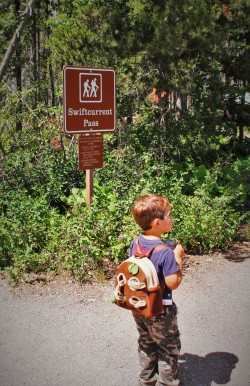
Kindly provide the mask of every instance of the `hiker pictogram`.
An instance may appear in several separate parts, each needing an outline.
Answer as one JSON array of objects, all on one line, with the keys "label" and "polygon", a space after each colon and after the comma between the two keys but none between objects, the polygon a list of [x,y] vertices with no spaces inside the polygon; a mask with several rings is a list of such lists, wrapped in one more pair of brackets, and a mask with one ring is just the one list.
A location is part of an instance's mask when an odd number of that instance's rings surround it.
[{"label": "hiker pictogram", "polygon": [[84,103],[91,102],[102,102],[102,75],[100,74],[88,73],[80,73],[79,79],[80,85],[79,89],[80,91],[80,102]]},{"label": "hiker pictogram", "polygon": [[97,97],[97,91],[99,87],[97,86],[96,82],[96,78],[94,78],[91,82],[91,88],[90,97],[95,96],[93,97]]},{"label": "hiker pictogram", "polygon": [[85,97],[89,98],[89,92],[91,88],[89,85],[89,80],[87,79],[84,83],[84,87],[83,98]]}]

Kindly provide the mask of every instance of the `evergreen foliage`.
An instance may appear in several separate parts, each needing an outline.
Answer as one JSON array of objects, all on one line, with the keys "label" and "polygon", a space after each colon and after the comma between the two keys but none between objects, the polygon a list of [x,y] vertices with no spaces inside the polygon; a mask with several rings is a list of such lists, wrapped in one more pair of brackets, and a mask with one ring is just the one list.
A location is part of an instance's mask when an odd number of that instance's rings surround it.
[{"label": "evergreen foliage", "polygon": [[[97,272],[108,274],[111,266],[126,255],[131,238],[139,231],[131,217],[131,206],[139,194],[154,192],[166,195],[173,204],[174,230],[166,237],[181,241],[189,251],[208,251],[226,246],[235,238],[240,222],[246,219],[249,208],[249,144],[243,135],[249,130],[249,37],[248,26],[249,8],[246,0],[233,0],[227,5],[219,0],[166,1],[162,0],[73,0],[43,0],[36,3],[27,25],[17,45],[15,54],[0,86],[1,109],[0,124],[0,268],[8,270],[14,281],[25,273],[69,270],[81,280],[87,280]],[[85,173],[77,170],[77,135],[70,139],[62,131],[62,69],[64,65],[112,68],[116,71],[117,87],[117,129],[113,134],[104,134],[104,168],[95,171],[94,199],[90,206],[86,206],[85,189]],[[20,22],[25,5],[15,0],[4,0],[0,6],[1,21],[0,32],[0,56],[3,60],[9,42]]]}]

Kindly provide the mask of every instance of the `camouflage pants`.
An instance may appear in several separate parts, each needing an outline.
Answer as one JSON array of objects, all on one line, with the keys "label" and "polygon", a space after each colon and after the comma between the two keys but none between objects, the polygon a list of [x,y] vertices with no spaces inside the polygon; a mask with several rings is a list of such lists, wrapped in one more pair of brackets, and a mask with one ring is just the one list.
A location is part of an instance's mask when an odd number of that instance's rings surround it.
[{"label": "camouflage pants", "polygon": [[177,308],[175,304],[168,306],[164,306],[164,313],[150,319],[148,319],[138,314],[134,313],[133,314],[139,334],[138,344],[139,344],[138,350],[141,369],[140,377],[138,385],[155,385],[176,386],[180,384],[177,378],[176,380],[178,369],[178,356],[180,352],[181,345],[180,340],[180,335],[177,323]]}]

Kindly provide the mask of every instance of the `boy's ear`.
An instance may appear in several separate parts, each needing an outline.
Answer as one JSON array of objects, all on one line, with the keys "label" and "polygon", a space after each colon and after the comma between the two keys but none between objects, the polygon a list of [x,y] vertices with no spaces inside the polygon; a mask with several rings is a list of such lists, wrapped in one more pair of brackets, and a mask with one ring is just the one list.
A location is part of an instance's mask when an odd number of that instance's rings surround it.
[{"label": "boy's ear", "polygon": [[156,219],[152,220],[151,225],[151,227],[155,227],[159,225],[159,219],[158,218],[154,218]]}]

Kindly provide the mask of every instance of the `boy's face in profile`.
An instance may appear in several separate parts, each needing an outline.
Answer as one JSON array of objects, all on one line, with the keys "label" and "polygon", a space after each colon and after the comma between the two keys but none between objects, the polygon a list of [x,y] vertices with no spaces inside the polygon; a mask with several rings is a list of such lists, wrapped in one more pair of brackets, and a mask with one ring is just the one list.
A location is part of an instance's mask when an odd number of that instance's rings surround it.
[{"label": "boy's face in profile", "polygon": [[169,206],[166,210],[165,215],[163,219],[157,219],[153,220],[152,225],[153,227],[153,224],[157,225],[157,230],[161,232],[162,233],[167,233],[171,231],[172,227],[173,219],[172,221],[171,207]]}]

